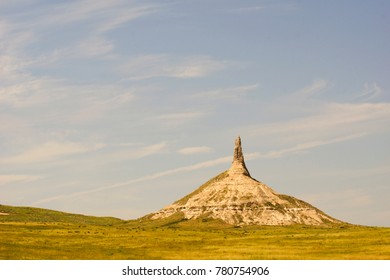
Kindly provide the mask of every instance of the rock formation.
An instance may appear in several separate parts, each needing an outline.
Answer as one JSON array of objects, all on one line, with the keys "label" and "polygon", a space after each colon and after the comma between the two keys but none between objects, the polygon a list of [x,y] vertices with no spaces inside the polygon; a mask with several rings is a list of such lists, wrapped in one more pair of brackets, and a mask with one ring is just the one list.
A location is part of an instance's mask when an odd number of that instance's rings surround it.
[{"label": "rock formation", "polygon": [[241,142],[241,138],[239,137],[238,136],[235,142],[234,153],[232,165],[228,172],[232,176],[237,175],[241,175],[250,176],[249,172],[246,167],[243,154],[242,151]]},{"label": "rock formation", "polygon": [[240,137],[238,137],[235,142],[233,161],[230,169],[218,175],[207,182],[190,194],[155,213],[149,215],[149,219],[157,219],[166,218],[177,213],[182,213],[186,219],[207,218],[220,219],[230,224],[239,225],[289,225],[294,224],[317,225],[340,222],[307,203],[291,196],[279,194],[268,186],[252,178],[249,173],[246,167],[242,150]]}]

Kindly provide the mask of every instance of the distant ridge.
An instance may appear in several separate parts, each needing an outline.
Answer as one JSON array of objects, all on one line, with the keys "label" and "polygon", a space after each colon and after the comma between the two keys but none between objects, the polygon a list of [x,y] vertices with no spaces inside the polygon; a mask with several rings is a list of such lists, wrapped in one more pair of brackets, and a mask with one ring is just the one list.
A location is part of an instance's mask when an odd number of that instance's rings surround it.
[{"label": "distant ridge", "polygon": [[233,159],[231,167],[226,171],[212,178],[190,194],[157,212],[150,214],[146,217],[153,220],[162,219],[175,216],[182,216],[186,219],[210,218],[215,219],[219,219],[229,224],[236,225],[290,225],[294,224],[315,225],[334,224],[342,222],[326,214],[308,203],[291,196],[279,194],[268,186],[251,177],[249,172],[245,164],[241,143],[241,139],[239,136],[235,141]]},{"label": "distant ridge", "polygon": [[58,211],[40,208],[28,207],[12,206],[0,205],[0,222],[25,222],[48,223],[52,222],[61,223],[77,224],[94,225],[104,225],[115,224],[123,222],[123,220],[117,218],[109,217],[102,217],[90,216],[78,214],[74,214]]}]

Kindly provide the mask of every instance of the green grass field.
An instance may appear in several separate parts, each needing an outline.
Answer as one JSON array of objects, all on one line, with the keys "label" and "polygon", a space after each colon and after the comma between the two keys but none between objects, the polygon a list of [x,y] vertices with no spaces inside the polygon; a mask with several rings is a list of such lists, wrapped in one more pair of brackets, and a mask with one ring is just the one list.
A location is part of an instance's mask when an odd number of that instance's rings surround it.
[{"label": "green grass field", "polygon": [[6,213],[10,215],[0,215],[0,259],[104,259],[231,259],[352,259],[390,259],[390,228],[354,226],[346,224],[330,227],[294,226],[254,226],[238,228],[213,220],[184,220],[179,217],[174,217],[162,221],[138,220],[125,221],[114,218],[83,216],[42,209],[21,207],[0,206],[0,213]]}]

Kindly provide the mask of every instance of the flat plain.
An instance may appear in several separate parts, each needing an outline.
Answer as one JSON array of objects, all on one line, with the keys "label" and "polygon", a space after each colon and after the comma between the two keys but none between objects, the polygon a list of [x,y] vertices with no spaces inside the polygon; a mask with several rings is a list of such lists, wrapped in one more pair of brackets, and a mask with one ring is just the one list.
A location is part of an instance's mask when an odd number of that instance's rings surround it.
[{"label": "flat plain", "polygon": [[237,259],[251,260],[256,259],[283,260],[291,259],[354,260],[377,260],[390,259],[390,228],[360,226],[345,224],[334,226],[257,226],[235,227],[216,220],[207,219],[185,220],[180,217],[173,217],[162,220],[154,221],[143,219],[126,221],[108,217],[95,217],[72,214],[43,209],[23,207],[15,207],[0,205],[0,240],[0,260],[12,259],[16,260],[33,259],[49,260],[70,259],[74,260],[85,259],[97,260],[122,259]]}]

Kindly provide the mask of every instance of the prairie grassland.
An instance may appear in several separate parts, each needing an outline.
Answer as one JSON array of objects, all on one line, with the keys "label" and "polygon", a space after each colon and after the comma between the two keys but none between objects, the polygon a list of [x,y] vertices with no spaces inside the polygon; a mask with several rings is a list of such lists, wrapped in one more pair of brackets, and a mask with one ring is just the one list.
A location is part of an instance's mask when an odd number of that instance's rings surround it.
[{"label": "prairie grassland", "polygon": [[[26,221],[22,214],[16,215],[0,216],[0,259],[142,259],[305,259],[390,259],[390,228],[367,227],[348,225],[342,225],[330,227],[292,226],[259,226],[236,228],[217,221],[209,220],[186,221],[180,220],[169,220],[154,222],[147,220],[124,221],[112,218],[100,218],[76,215],[75,222],[70,222],[72,214],[42,210],[41,214],[37,214],[29,208],[30,213],[35,213],[35,221]],[[43,213],[46,213],[46,218],[40,218]]]}]

